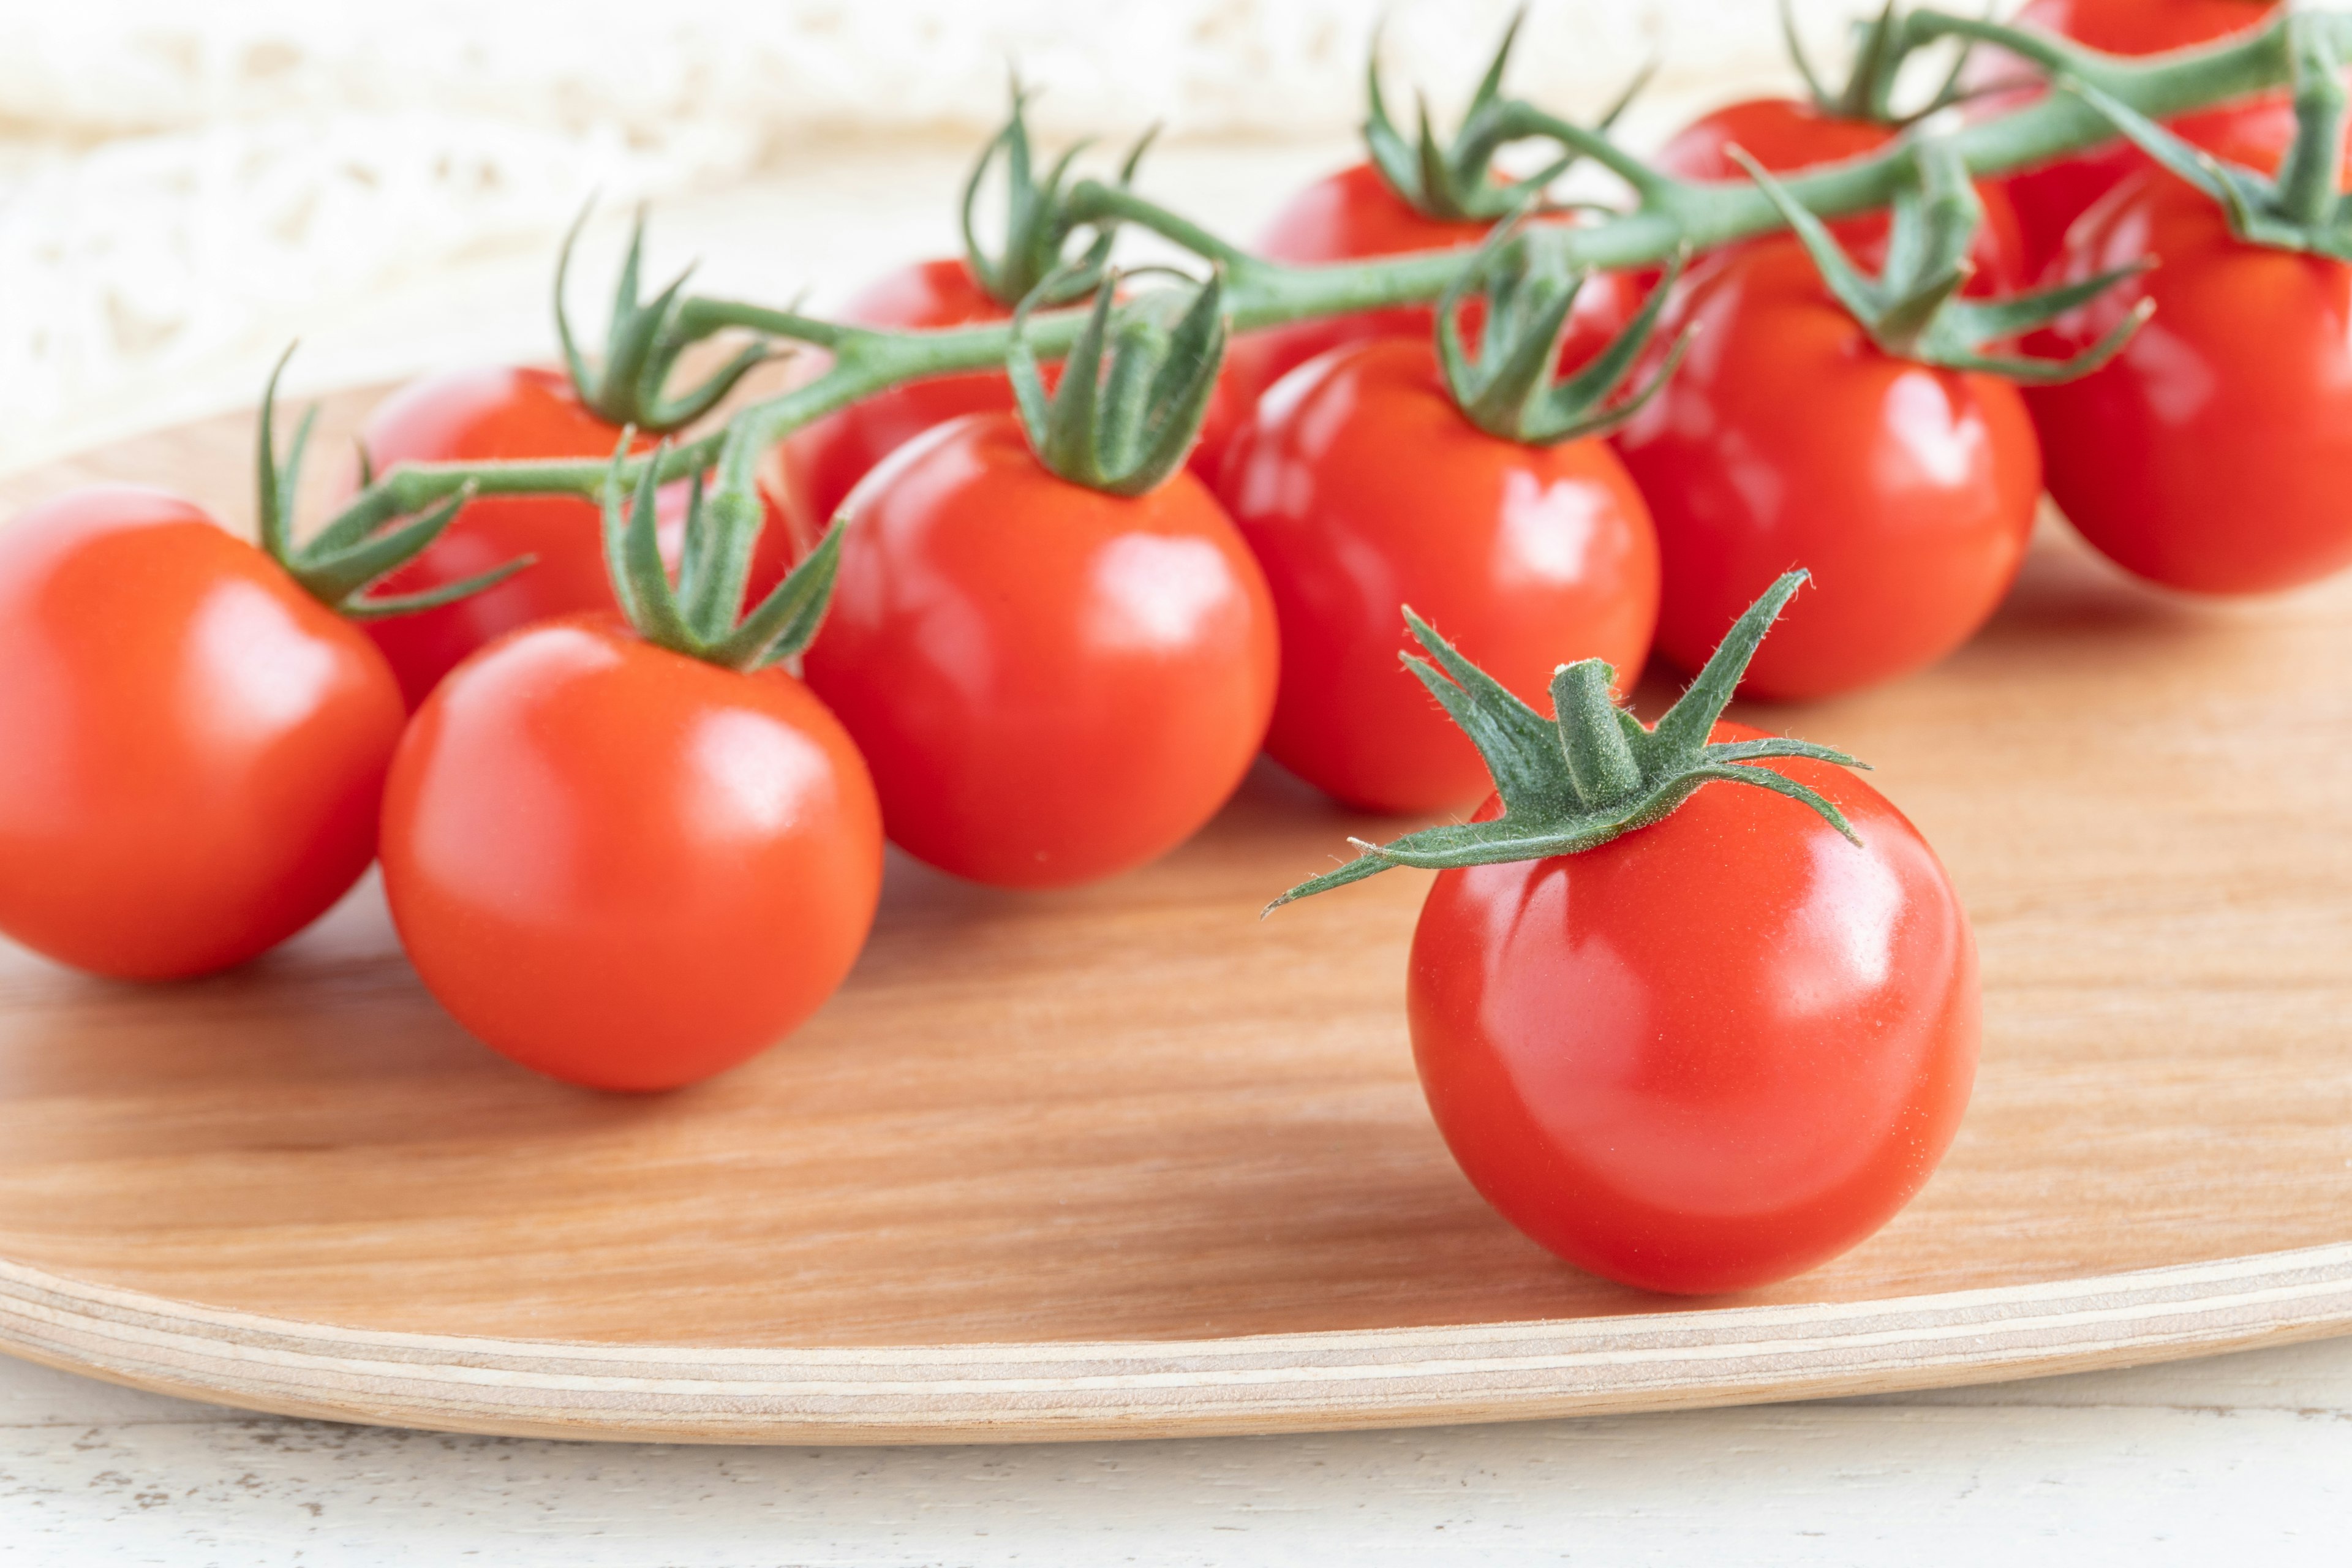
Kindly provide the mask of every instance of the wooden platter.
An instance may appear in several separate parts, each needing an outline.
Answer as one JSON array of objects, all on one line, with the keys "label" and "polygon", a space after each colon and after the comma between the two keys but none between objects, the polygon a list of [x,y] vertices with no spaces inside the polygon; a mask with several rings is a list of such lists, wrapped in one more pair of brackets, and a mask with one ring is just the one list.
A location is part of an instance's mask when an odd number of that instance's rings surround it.
[{"label": "wooden platter", "polygon": [[[106,984],[0,946],[0,1348],[102,1377],[259,1409],[478,1432],[767,1442],[997,1440],[1405,1425],[1738,1402],[1989,1380],[2352,1331],[2352,581],[2254,605],[2188,605],[2126,583],[2052,530],[1996,624],[1947,667],[1880,692],[1760,719],[1855,752],[1940,849],[1974,915],[1984,962],[1988,1031],[1975,1106],[1948,1162],[1917,1202],[1873,1242],[1815,1273],[1756,1295],[1694,1303],[1640,1295],[1553,1261],[1486,1210],[1454,1170],[1420,1104],[1402,1020],[1403,956],[1423,883],[1403,872],[1257,921],[1263,900],[1374,826],[1264,770],[1209,832],[1162,864],[1102,887],[1050,896],[995,894],[895,861],[874,942],[851,983],[799,1037],[718,1082],[657,1100],[599,1097],[535,1079],[467,1040],[405,969],[372,883],[296,943],[240,973],[168,989]],[[144,437],[0,482],[0,509],[100,476],[169,484],[236,518],[247,505],[250,421],[230,417]]]}]

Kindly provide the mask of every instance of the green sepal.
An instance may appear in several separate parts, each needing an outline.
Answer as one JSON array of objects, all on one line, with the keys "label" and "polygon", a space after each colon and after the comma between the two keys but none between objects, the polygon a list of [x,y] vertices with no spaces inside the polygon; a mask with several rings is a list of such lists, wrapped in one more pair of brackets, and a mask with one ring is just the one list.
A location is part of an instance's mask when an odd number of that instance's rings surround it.
[{"label": "green sepal", "polygon": [[680,579],[674,584],[661,558],[658,537],[658,490],[667,442],[642,466],[633,492],[625,485],[634,432],[625,432],[601,491],[602,541],[608,574],[624,616],[646,642],[704,662],[746,673],[776,665],[804,652],[820,627],[829,602],[849,514],[839,515],[814,548],[749,614],[740,613],[753,548],[765,516],[756,495],[722,489],[709,496],[698,473],[690,479]]},{"label": "green sepal", "polygon": [[2137,275],[2141,268],[2117,269],[2074,284],[1990,300],[1964,300],[1958,293],[1974,272],[1969,251],[1983,217],[1982,205],[1962,161],[1947,140],[1914,132],[1906,140],[1914,174],[1893,196],[1885,264],[1876,279],[1861,272],[1826,226],[1740,147],[1727,149],[1780,212],[1808,252],[1828,289],[1885,354],[1952,370],[1983,372],[2033,384],[2053,384],[2091,374],[2115,356],[2152,313],[2152,301],[2143,300],[2098,342],[2061,360],[1987,353],[1987,345],[2045,325],[2099,294]]},{"label": "green sepal", "polygon": [[1831,90],[1808,57],[1796,26],[1791,0],[1780,0],[1780,16],[1785,46],[1815,108],[1827,117],[1888,126],[1908,125],[1955,102],[1959,95],[1958,84],[1971,49],[1963,46],[1939,89],[1919,108],[1900,115],[1893,109],[1893,97],[1902,68],[1917,44],[1897,0],[1889,0],[1875,16],[1853,22],[1853,46],[1847,78],[1836,90]]},{"label": "green sepal", "polygon": [[575,391],[583,405],[610,424],[657,434],[681,429],[711,411],[751,370],[778,355],[764,338],[747,344],[695,387],[673,398],[664,390],[681,353],[703,334],[684,331],[680,320],[684,289],[693,271],[690,266],[649,302],[639,299],[646,214],[638,209],[609,316],[606,346],[601,365],[592,367],[581,351],[569,321],[565,300],[569,268],[577,240],[592,209],[583,207],[562,243],[555,277],[554,315],[561,349]]},{"label": "green sepal", "polygon": [[1018,413],[1034,454],[1050,471],[1073,483],[1119,496],[1138,496],[1155,489],[1181,467],[1199,432],[1214,388],[1229,331],[1222,309],[1223,277],[1220,270],[1192,289],[1160,289],[1129,301],[1118,301],[1118,273],[1105,273],[1053,395],[1046,394],[1040,363],[1026,337],[1031,309],[1054,294],[1052,278],[1015,311],[1007,366]]},{"label": "green sepal", "polygon": [[[1686,331],[1670,347],[1655,374],[1632,395],[1619,397],[1653,338],[1669,293],[1686,264],[1687,253],[1677,253],[1639,311],[1610,344],[1570,377],[1555,379],[1562,339],[1589,270],[1567,259],[1559,230],[1524,227],[1525,211],[1496,227],[1440,299],[1435,312],[1435,347],[1448,392],[1467,419],[1490,436],[1534,445],[1552,445],[1606,433],[1625,422],[1661,390],[1678,367],[1690,340]],[[1474,362],[1464,346],[1457,319],[1459,306],[1474,289],[1481,291],[1486,306],[1479,353]]]},{"label": "green sepal", "polygon": [[1443,869],[1576,854],[1664,818],[1707,782],[1739,784],[1780,794],[1810,808],[1850,841],[1861,842],[1839,807],[1815,790],[1759,763],[1775,758],[1808,758],[1847,767],[1864,766],[1841,751],[1786,737],[1713,743],[1707,739],[1767,631],[1808,574],[1798,570],[1783,575],[1738,620],[1691,686],[1654,727],[1645,727],[1611,696],[1612,668],[1597,658],[1559,667],[1550,685],[1556,720],[1547,720],[1473,664],[1408,608],[1406,624],[1430,658],[1404,656],[1406,664],[1478,748],[1487,764],[1504,811],[1493,820],[1444,825],[1412,833],[1382,847],[1355,839],[1359,858],[1291,889],[1266,910],[1402,866]]},{"label": "green sepal", "polygon": [[360,490],[309,541],[295,542],[293,523],[301,468],[319,412],[314,405],[304,412],[282,463],[275,443],[276,398],[281,375],[294,351],[291,344],[274,366],[265,386],[258,416],[256,458],[257,543],[307,594],[350,619],[383,619],[436,608],[472,595],[530,566],[535,558],[525,555],[467,579],[408,595],[370,596],[367,590],[411,562],[442,534],[477,492],[472,481],[413,516],[403,517],[390,490],[376,481],[372,457],[362,445],[358,455]]},{"label": "green sepal", "polygon": [[[1084,141],[1068,148],[1039,179],[1024,113],[1029,95],[1016,77],[1011,84],[1011,111],[1006,122],[983,148],[963,187],[959,214],[967,265],[975,281],[997,302],[1012,308],[1036,295],[1050,279],[1054,287],[1038,300],[1047,306],[1072,302],[1092,291],[1108,264],[1116,236],[1115,226],[1099,226],[1088,246],[1075,258],[1068,254],[1070,238],[1081,226],[1068,216],[1064,188],[1075,158],[1088,145]],[[992,255],[979,236],[974,214],[985,176],[1000,154],[1004,162],[1006,183],[1005,228],[1002,249]],[[1155,124],[1135,143],[1121,164],[1117,184],[1127,187],[1159,131]]]},{"label": "green sepal", "polygon": [[2341,64],[2318,17],[2298,13],[2286,19],[2293,69],[2296,135],[2275,179],[2217,158],[2084,80],[2063,73],[2053,78],[2053,86],[2091,108],[2168,172],[2219,203],[2227,216],[2232,236],[2247,245],[2352,260],[2352,197],[2339,192],[2347,95]]},{"label": "green sepal", "polygon": [[[1449,145],[1438,138],[1425,99],[1418,102],[1418,134],[1410,142],[1397,127],[1385,102],[1379,65],[1380,36],[1376,30],[1367,67],[1367,118],[1362,132],[1369,158],[1391,190],[1416,211],[1441,221],[1490,223],[1507,216],[1571,167],[1581,154],[1572,148],[1541,169],[1522,178],[1497,180],[1491,165],[1501,147],[1536,134],[1519,126],[1517,104],[1501,94],[1502,80],[1527,11],[1524,5],[1514,14]],[[1597,123],[1600,132],[1610,131],[1656,71],[1654,58],[1641,68]]]}]

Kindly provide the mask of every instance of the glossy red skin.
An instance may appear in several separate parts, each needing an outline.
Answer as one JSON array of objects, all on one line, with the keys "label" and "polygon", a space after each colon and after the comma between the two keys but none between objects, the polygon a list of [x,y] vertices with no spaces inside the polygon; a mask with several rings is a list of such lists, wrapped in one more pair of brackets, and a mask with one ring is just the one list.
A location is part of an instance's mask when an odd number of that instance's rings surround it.
[{"label": "glossy red skin", "polygon": [[[1748,184],[1750,177],[1728,153],[1733,145],[1742,148],[1769,172],[1781,174],[1867,155],[1884,149],[1900,134],[1895,128],[1825,114],[1811,103],[1783,97],[1738,101],[1699,118],[1670,139],[1651,160],[1662,171],[1693,181]],[[2025,276],[2024,242],[2015,208],[1998,183],[1983,182],[1978,186],[1985,215],[1970,254],[1978,270],[1967,288],[1971,294],[2000,293],[2015,287]],[[1875,266],[1882,260],[1889,219],[1882,213],[1849,218],[1831,226],[1866,265]]]},{"label": "glossy red skin", "polygon": [[[617,610],[602,551],[600,509],[589,500],[555,497],[499,497],[471,501],[434,544],[374,590],[382,594],[415,594],[463,580],[527,554],[534,564],[487,591],[422,614],[368,623],[367,631],[393,665],[412,710],[457,663],[498,637],[524,625],[588,610]],[[546,369],[495,366],[440,372],[403,387],[371,412],[360,437],[380,472],[401,461],[440,462],[540,458],[610,460],[622,434],[580,403],[565,375]],[[780,581],[790,552],[786,536],[772,520],[756,552],[746,597],[757,598]],[[662,494],[666,555],[675,563],[682,538],[685,488],[673,485]]]},{"label": "glossy red skin", "polygon": [[[798,538],[805,542],[819,537],[851,490],[881,459],[915,437],[949,419],[970,414],[1012,411],[1015,404],[1007,376],[992,372],[939,377],[887,390],[804,426],[784,442],[782,503]],[[964,260],[955,258],[912,264],[877,279],[843,307],[841,320],[876,327],[919,330],[983,324],[1009,320],[1012,312],[982,288]]]},{"label": "glossy red skin", "polygon": [[[1476,245],[1489,230],[1485,223],[1444,221],[1424,216],[1393,192],[1374,165],[1365,162],[1306,186],[1278,213],[1259,240],[1258,254],[1293,265],[1319,265]],[[1434,328],[1432,307],[1412,306],[1319,319],[1238,335],[1234,339],[1189,464],[1196,474],[1213,484],[1218,479],[1226,445],[1265,391],[1298,364],[1341,344],[1383,336],[1429,340]],[[1596,274],[1580,291],[1563,345],[1562,363],[1580,364],[1629,320],[1641,302],[1639,290],[1617,274]],[[1474,344],[1478,317],[1465,310],[1464,327]]]},{"label": "glossy red skin", "polygon": [[55,960],[98,973],[135,980],[174,980],[223,969],[257,955],[306,926],[346,892],[373,857],[381,784],[405,717],[393,673],[364,636],[308,595],[266,554],[227,533],[199,508],[157,490],[102,485],[73,491],[27,510],[0,532],[0,931]]},{"label": "glossy red skin", "polygon": [[1220,495],[1266,573],[1281,632],[1281,684],[1265,748],[1283,766],[1351,805],[1381,812],[1423,812],[1478,800],[1491,785],[1478,752],[1399,662],[1410,647],[1399,607],[1408,604],[1490,674],[1539,710],[1549,711],[1549,680],[1559,663],[1593,656],[1607,659],[1629,683],[1643,668],[1657,613],[1659,571],[1655,538],[1641,495],[1604,442],[1581,439],[1546,448],[1499,439],[1472,426],[1449,400],[1426,342],[1394,338],[1355,342],[1318,357],[1280,381],[1234,438]]},{"label": "glossy red skin", "polygon": [[2154,258],[2158,268],[2065,318],[2041,352],[2061,352],[2102,334],[2142,297],[2155,300],[2157,313],[2115,360],[2081,381],[2026,395],[2045,452],[2052,498],[2085,539],[2127,570],[2169,587],[2212,595],[2263,594],[2315,581],[2352,564],[2352,267],[2336,260],[2242,245],[2231,237],[2218,207],[2167,174],[2147,170],[2121,184],[2074,226],[2055,271],[2066,279]]},{"label": "glossy red skin", "polygon": [[1191,837],[1229,797],[1261,744],[1276,690],[1277,635],[1264,575],[1212,495],[1186,472],[1138,499],[1108,496],[1057,479],[1037,463],[1012,416],[987,415],[956,419],[902,448],[857,488],[828,622],[806,658],[806,679],[845,724],[872,767],[891,839],[914,856],[962,878],[1007,888],[1051,888],[1092,881],[1152,860]]},{"label": "glossy red skin", "polygon": [[883,858],[879,811],[865,766],[845,731],[812,692],[782,671],[740,675],[652,647],[614,617],[590,614],[524,629],[481,651],[434,691],[402,742],[384,795],[383,850],[386,895],[403,942],[425,983],[462,1025],[494,1048],[536,1071],[597,1089],[656,1090],[689,1084],[735,1066],[790,1034],[841,984],[860,952],[877,903]]},{"label": "glossy red skin", "polygon": [[[1895,808],[1845,770],[1801,760],[1773,764],[1838,802],[1863,840],[1853,847],[1801,804],[1750,787],[1708,783],[1668,817],[1577,856],[1440,872],[1421,911],[1411,958],[1407,1003],[1416,1065],[1437,1126],[1472,1184],[1512,1225],[1577,1267],[1650,1290],[1705,1295],[1759,1288],[1812,1268],[1874,1235],[1923,1186],[1956,1134],[1972,1087],[1979,1035],[1979,966],[1966,913],[1932,850]],[[1717,740],[1756,733],[1726,724]]]},{"label": "glossy red skin", "polygon": [[1931,664],[1964,643],[1996,608],[2021,563],[2041,489],[2041,462],[2032,427],[2016,389],[1993,376],[1927,367],[1886,357],[1828,294],[1800,246],[1788,238],[1744,250],[1707,279],[1687,309],[1699,330],[1677,377],[1614,438],[1653,512],[1664,566],[1657,650],[1684,669],[1698,669],[1737,617],[1785,570],[1803,566],[1816,581],[1791,604],[1750,665],[1742,690],[1774,699],[1819,698],[1879,682]]},{"label": "glossy red skin", "polygon": [[[2013,25],[2052,33],[2112,55],[2140,56],[2210,43],[2269,21],[2276,12],[2275,0],[2029,0],[2013,19]],[[2120,140],[2038,168],[2021,171],[2002,179],[2020,220],[2026,264],[2035,275],[2056,255],[2069,225],[2124,177],[2150,166],[2149,159],[2131,143]],[[2250,134],[2268,141],[2293,133],[2293,108],[2284,94],[2193,112],[2165,121],[2171,130],[2197,145],[2220,153],[2231,141]],[[1970,80],[1979,83],[2038,76],[2038,69],[1997,50],[1981,50],[1971,59]],[[1990,95],[1977,103],[1978,113],[2009,112],[2041,96],[2036,88]]]}]

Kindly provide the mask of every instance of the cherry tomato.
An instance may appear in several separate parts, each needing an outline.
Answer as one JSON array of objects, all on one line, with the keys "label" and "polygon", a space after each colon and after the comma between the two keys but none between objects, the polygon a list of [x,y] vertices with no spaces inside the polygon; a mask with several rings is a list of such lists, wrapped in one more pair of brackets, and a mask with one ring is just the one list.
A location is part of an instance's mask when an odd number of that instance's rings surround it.
[{"label": "cherry tomato", "polygon": [[2144,297],[2157,301],[2156,314],[2114,361],[2076,383],[2027,393],[2045,455],[2052,498],[2088,541],[2127,570],[2172,587],[2210,594],[2263,593],[2314,581],[2352,563],[2352,500],[2343,483],[2352,466],[2352,267],[2335,259],[2246,245],[2234,240],[2217,205],[2168,174],[2147,169],[2116,187],[2071,230],[2057,271],[2066,279],[2151,259],[2160,264],[2130,285],[2109,291],[2055,324],[2053,353],[2093,339]]},{"label": "cherry tomato", "polygon": [[1684,307],[1698,329],[1680,373],[1613,439],[1653,512],[1664,566],[1657,649],[1684,668],[1696,670],[1737,617],[1781,573],[1800,563],[1813,571],[1818,586],[1792,605],[1750,666],[1744,691],[1778,699],[1818,698],[1881,681],[1935,662],[1967,640],[1994,610],[2021,563],[2042,484],[2034,430],[2016,388],[1993,376],[1933,368],[1885,355],[1829,293],[1800,244],[1785,237],[1726,257]]},{"label": "cherry tomato", "polygon": [[[2056,35],[2106,53],[2137,57],[2210,43],[2274,19],[2277,0],[2030,0],[2012,20],[2014,25]],[[2057,251],[2073,220],[2126,175],[2151,165],[2145,153],[2121,139],[2003,179],[2019,220],[2029,276],[2037,275]],[[2280,141],[2293,132],[2292,105],[2286,94],[2279,93],[2183,115],[2165,123],[2183,139],[2218,153],[2242,135]],[[1980,88],[2001,80],[2039,80],[2039,69],[1997,49],[1980,49],[1970,60],[1969,79]],[[2008,113],[2041,96],[2039,86],[1990,94],[1975,101],[1977,113]]]},{"label": "cherry tomato", "polygon": [[[1412,952],[1407,1001],[1415,1062],[1439,1130],[1478,1193],[1528,1237],[1580,1267],[1644,1289],[1700,1295],[1757,1288],[1813,1268],[1873,1235],[1922,1187],[1955,1136],[1971,1089],[1980,1033],[1976,956],[1965,912],[1931,848],[1896,809],[1851,773],[1825,763],[1792,759],[1769,764],[1834,800],[1862,839],[1851,844],[1802,804],[1751,787],[1708,783],[1667,817],[1575,856],[1439,872],[1421,912]],[[1715,740],[1752,739],[1757,731],[1725,724]]]},{"label": "cherry tomato", "polygon": [[1156,858],[1202,826],[1233,792],[1259,747],[1275,698],[1277,634],[1264,574],[1207,489],[1182,470],[1139,498],[1108,496],[1057,479],[1036,461],[1011,415],[955,419],[904,447],[853,491],[831,615],[806,658],[806,679],[846,725],[873,769],[890,838],[913,855],[959,876],[1005,887],[1055,888],[1098,879]]},{"label": "cherry tomato", "polygon": [[646,1091],[688,1084],[738,1064],[790,1033],[840,984],[861,949],[878,900],[882,857],[879,812],[866,769],[843,729],[803,684],[776,669],[744,676],[646,644],[615,617],[587,614],[518,631],[464,663],[426,700],[400,746],[383,797],[385,892],[402,940],[425,984],[464,1026],[495,1049],[540,1072],[592,1088]]},{"label": "cherry tomato", "polygon": [[1424,811],[1475,801],[1489,785],[1476,749],[1399,664],[1406,641],[1398,608],[1408,604],[1522,700],[1547,710],[1551,673],[1562,660],[1601,657],[1630,684],[1645,660],[1658,605],[1658,551],[1645,505],[1615,456],[1598,439],[1539,447],[1497,438],[1473,426],[1451,403],[1426,341],[1386,338],[1342,346],[1309,362],[1277,383],[1234,437],[1223,471],[1221,495],[1268,576],[1281,634],[1281,679],[1265,750],[1293,773],[1355,806],[1380,811]]},{"label": "cherry tomato", "polygon": [[[1258,253],[1276,261],[1307,266],[1476,245],[1487,234],[1488,225],[1429,218],[1394,193],[1375,166],[1366,162],[1348,168],[1302,189],[1276,216],[1260,240]],[[1227,442],[1265,390],[1290,370],[1335,346],[1375,337],[1431,338],[1433,313],[1429,306],[1410,306],[1305,321],[1239,335],[1233,342],[1189,466],[1206,481],[1216,482]],[[1580,364],[1629,320],[1641,304],[1642,291],[1616,274],[1601,273],[1591,278],[1579,296],[1563,346],[1563,365]],[[1480,319],[1474,301],[1464,315],[1465,331],[1474,337]]]},{"label": "cherry tomato", "polygon": [[[887,455],[910,439],[939,424],[966,414],[1012,411],[1015,404],[1009,381],[1001,372],[948,375],[895,387],[817,420],[793,433],[782,445],[782,472],[768,480],[803,545],[818,537],[856,484]],[[840,319],[873,327],[920,331],[1008,321],[1013,312],[985,290],[964,260],[956,258],[915,264],[882,277],[848,302]]]},{"label": "cherry tomato", "polygon": [[[392,663],[411,709],[462,658],[501,634],[525,625],[580,611],[616,608],[605,570],[595,502],[562,497],[495,497],[471,501],[439,538],[377,590],[387,595],[415,593],[457,582],[529,554],[535,563],[497,585],[445,607],[370,624],[367,630]],[[538,458],[610,459],[622,433],[581,404],[563,374],[539,368],[488,367],[440,373],[410,384],[378,405],[362,426],[361,440],[380,472],[401,461],[444,462]],[[781,579],[790,551],[785,532],[771,520],[757,552],[747,596],[756,600]],[[686,487],[665,490],[665,547],[674,560],[680,542]]]},{"label": "cherry tomato", "polygon": [[156,490],[107,485],[78,490],[27,510],[0,535],[0,931],[53,959],[101,974],[149,981],[189,977],[242,963],[292,935],[337,901],[374,858],[377,802],[405,715],[392,671],[364,635],[310,595],[264,552],[227,533],[196,506]]},{"label": "cherry tomato", "polygon": [[[1810,102],[1787,98],[1767,98],[1738,101],[1700,118],[1672,137],[1652,160],[1662,171],[1693,181],[1747,184],[1749,175],[1729,154],[1728,148],[1738,145],[1769,172],[1780,174],[1868,155],[1891,144],[1901,134],[1898,128],[1825,113]],[[1982,181],[1978,187],[1985,216],[1970,254],[1978,268],[1967,289],[1978,294],[2006,292],[2025,279],[2024,243],[2016,211],[1998,183]],[[1832,225],[1832,232],[1865,264],[1874,267],[1883,257],[1890,223],[1882,212],[1852,217]]]}]

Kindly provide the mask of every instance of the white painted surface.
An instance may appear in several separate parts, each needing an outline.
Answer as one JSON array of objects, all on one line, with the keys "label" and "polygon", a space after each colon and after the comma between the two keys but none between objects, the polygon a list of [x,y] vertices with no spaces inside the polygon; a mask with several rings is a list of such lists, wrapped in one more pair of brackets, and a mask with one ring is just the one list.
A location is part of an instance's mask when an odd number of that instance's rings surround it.
[{"label": "white painted surface", "polygon": [[740,1568],[776,1564],[1843,1563],[1966,1564],[2344,1564],[2352,1548],[2352,1340],[2152,1368],[1871,1400],[1510,1426],[1307,1436],[1003,1447],[761,1450],[475,1438],[251,1417],[0,1360],[0,1563],[35,1564],[632,1564]]}]

